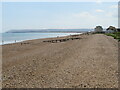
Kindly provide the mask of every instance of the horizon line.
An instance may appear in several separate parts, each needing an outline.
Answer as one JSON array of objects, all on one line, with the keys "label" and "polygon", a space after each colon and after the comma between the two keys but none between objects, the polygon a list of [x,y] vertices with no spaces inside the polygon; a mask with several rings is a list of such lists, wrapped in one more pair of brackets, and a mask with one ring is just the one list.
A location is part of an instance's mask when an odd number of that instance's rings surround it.
[{"label": "horizon line", "polygon": [[94,2],[98,3],[107,2],[120,2],[119,0],[113,0],[115,1],[111,0],[1,0],[1,2]]}]

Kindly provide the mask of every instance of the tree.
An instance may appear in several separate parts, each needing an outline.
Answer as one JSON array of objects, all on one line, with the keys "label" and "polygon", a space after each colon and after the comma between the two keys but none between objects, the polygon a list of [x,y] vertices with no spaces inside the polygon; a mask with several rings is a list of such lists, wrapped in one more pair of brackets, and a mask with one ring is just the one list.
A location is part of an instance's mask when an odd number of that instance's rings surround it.
[{"label": "tree", "polygon": [[95,32],[99,33],[103,32],[103,30],[102,26],[96,26],[95,31]]}]

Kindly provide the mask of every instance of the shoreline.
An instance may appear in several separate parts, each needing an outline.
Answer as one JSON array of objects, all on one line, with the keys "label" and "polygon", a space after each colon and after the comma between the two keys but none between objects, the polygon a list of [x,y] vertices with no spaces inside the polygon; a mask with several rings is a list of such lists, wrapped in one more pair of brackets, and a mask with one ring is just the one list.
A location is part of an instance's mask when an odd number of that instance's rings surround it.
[{"label": "shoreline", "polygon": [[[40,38],[31,39],[21,40],[20,41],[18,40],[19,41],[15,40],[10,42],[8,40],[8,43],[4,43],[3,39],[2,41],[1,39],[1,44],[0,45],[6,45],[11,44],[20,43],[32,40],[43,39],[55,38],[60,37],[66,37],[71,35],[70,33],[70,35],[58,36],[52,36],[54,37],[50,36],[52,37]],[[76,33],[72,34],[73,35],[82,34],[84,33]]]}]

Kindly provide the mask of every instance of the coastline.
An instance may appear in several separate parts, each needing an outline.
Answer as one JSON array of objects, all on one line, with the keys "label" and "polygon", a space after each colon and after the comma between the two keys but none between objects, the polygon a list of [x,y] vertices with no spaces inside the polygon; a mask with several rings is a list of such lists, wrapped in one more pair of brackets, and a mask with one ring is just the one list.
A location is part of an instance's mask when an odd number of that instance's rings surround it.
[{"label": "coastline", "polygon": [[64,39],[71,38],[71,36],[60,37],[56,38],[50,38],[22,41],[23,44],[19,43],[12,44],[6,45],[2,45],[3,63],[3,88],[34,88],[64,88],[62,87],[69,88],[117,88],[118,86],[118,79],[117,75],[118,71],[118,44],[117,40],[116,40],[111,37],[105,35],[99,34],[85,35],[84,34],[77,36],[73,36],[76,37],[80,37],[80,39],[71,40],[60,42],[55,43],[49,42],[43,42],[43,41],[60,39]]},{"label": "coastline", "polygon": [[[47,39],[47,38],[65,37],[65,36],[69,36],[70,35],[82,34],[82,33],[66,33],[69,34],[69,35],[56,35],[57,36],[37,37],[37,38],[33,37],[33,39],[16,40],[15,38],[14,40],[11,41],[4,41],[4,40],[3,41],[1,36],[1,42],[0,45],[6,45],[6,44],[14,44],[14,43],[19,43],[19,42],[29,41],[29,40],[36,40],[36,39]],[[15,34],[15,33],[10,33],[10,34]],[[21,33],[16,33],[16,34],[21,34]],[[35,33],[35,34],[39,34],[39,33]],[[23,33],[23,34],[26,34],[26,33]],[[57,33],[60,34],[60,33]],[[42,34],[40,33],[40,34]],[[29,33],[28,34],[29,34]],[[32,33],[31,33],[32,34]],[[53,34],[54,34],[54,33]],[[62,33],[63,34],[63,33]],[[11,37],[12,37],[12,36]]]}]

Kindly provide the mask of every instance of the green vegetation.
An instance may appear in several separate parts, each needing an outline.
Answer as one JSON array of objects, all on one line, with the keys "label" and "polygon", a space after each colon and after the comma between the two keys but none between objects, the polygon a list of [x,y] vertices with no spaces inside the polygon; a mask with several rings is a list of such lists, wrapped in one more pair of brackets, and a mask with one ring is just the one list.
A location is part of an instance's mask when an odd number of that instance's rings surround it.
[{"label": "green vegetation", "polygon": [[114,39],[118,39],[116,40],[120,41],[120,32],[115,32],[117,33],[108,33],[105,35],[114,37]]}]

